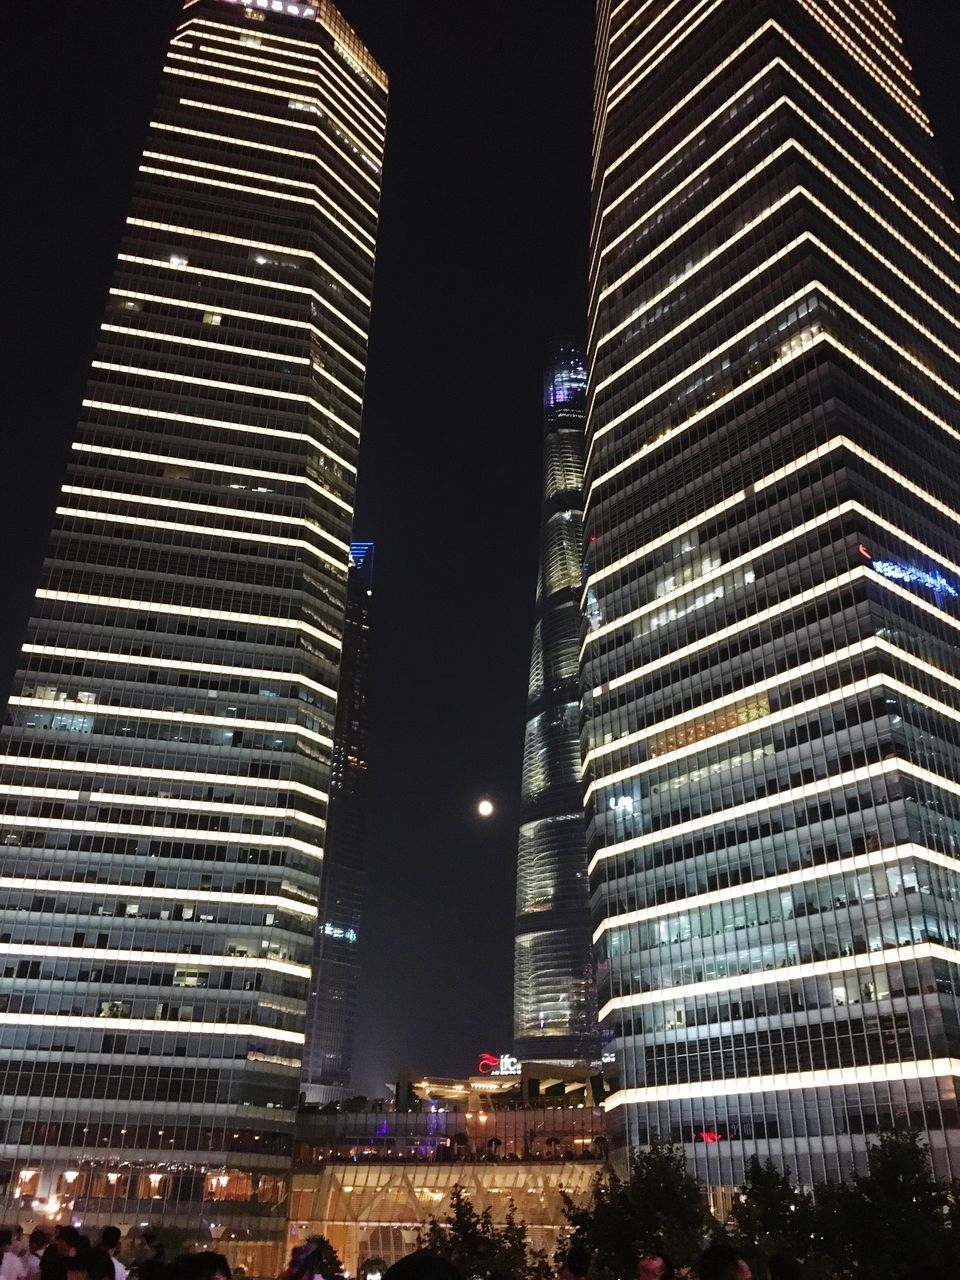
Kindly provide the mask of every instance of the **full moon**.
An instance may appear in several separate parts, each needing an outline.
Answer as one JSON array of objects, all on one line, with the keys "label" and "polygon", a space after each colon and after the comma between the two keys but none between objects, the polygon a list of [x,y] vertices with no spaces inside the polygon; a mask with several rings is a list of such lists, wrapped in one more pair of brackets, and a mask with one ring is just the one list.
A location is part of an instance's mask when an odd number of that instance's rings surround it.
[{"label": "full moon", "polygon": [[477,805],[477,811],[479,815],[484,818],[490,817],[494,812],[494,804],[488,799],[484,798],[479,801]]}]

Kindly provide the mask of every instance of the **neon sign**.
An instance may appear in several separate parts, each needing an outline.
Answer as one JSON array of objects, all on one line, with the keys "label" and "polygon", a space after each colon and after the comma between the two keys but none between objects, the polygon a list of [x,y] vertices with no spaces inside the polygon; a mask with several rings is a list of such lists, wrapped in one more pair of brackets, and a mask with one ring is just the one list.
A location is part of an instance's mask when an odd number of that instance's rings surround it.
[{"label": "neon sign", "polygon": [[510,1054],[495,1055],[483,1052],[478,1059],[478,1070],[480,1074],[492,1076],[516,1076],[521,1074],[521,1065],[518,1059]]},{"label": "neon sign", "polygon": [[924,587],[938,596],[957,597],[960,593],[955,585],[938,571],[930,572],[913,565],[894,561],[872,560],[871,564],[874,571],[889,579]]},{"label": "neon sign", "polygon": [[231,3],[241,4],[249,11],[261,10],[300,18],[315,19],[317,11],[314,5],[298,3],[291,3],[286,0],[230,0]]}]

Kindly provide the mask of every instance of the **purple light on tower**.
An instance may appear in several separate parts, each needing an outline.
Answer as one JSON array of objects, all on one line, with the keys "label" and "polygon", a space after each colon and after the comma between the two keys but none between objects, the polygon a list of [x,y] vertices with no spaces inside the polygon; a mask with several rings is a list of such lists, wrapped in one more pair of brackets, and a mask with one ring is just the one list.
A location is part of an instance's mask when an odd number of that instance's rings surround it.
[{"label": "purple light on tower", "polygon": [[544,406],[549,409],[568,403],[585,390],[587,383],[587,376],[582,359],[572,351],[566,360],[562,352],[556,364],[551,369],[545,385]]}]

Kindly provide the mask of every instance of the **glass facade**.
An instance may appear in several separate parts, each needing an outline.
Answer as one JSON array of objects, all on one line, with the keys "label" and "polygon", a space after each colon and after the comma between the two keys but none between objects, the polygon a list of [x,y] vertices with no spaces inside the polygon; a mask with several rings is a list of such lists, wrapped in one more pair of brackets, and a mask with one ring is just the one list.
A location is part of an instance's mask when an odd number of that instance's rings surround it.
[{"label": "glass facade", "polygon": [[806,1183],[863,1167],[868,1136],[895,1122],[924,1130],[938,1175],[960,1174],[960,920],[960,449],[957,226],[892,12],[882,0],[624,0],[599,0],[585,525],[583,726],[590,866],[602,1025],[615,1033],[620,1079],[611,1117],[631,1144],[658,1135],[684,1143],[695,1170],[712,1187],[736,1186],[751,1154],[785,1163]]},{"label": "glass facade", "polygon": [[328,821],[325,840],[318,922],[316,930],[302,1078],[303,1091],[308,1102],[324,1103],[349,1096],[360,967],[360,922],[363,884],[364,816],[367,789],[368,679],[374,548],[371,542],[353,542],[351,546],[329,793]]},{"label": "glass facade", "polygon": [[171,41],[0,746],[0,1164],[8,1171],[8,1216],[76,1215],[88,1224],[156,1220],[209,1230],[215,1238],[282,1242],[326,816],[384,135],[387,82],[332,5],[189,0]]},{"label": "glass facade", "polygon": [[578,718],[579,595],[582,559],[582,496],[586,376],[581,353],[560,347],[546,369],[544,404],[544,481],[538,586],[523,760],[515,942],[514,1009],[515,1052],[520,1059],[574,1061],[595,1057],[597,1047],[596,1010],[590,951],[590,921],[586,866],[586,835],[583,815]]}]

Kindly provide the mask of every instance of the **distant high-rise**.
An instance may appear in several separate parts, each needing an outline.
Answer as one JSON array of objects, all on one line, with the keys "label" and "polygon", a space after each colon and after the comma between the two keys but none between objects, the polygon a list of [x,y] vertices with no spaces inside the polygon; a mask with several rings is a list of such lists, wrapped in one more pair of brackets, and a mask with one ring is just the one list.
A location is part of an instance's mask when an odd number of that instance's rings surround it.
[{"label": "distant high-rise", "polygon": [[597,1046],[596,1013],[590,954],[590,920],[580,762],[578,685],[579,613],[582,555],[582,497],[586,376],[581,353],[561,347],[546,370],[544,410],[544,483],[535,627],[528,692],[528,711],[524,746],[517,884],[514,990],[514,1050],[521,1059],[578,1060],[594,1056]]},{"label": "distant high-rise", "polygon": [[926,1131],[937,1174],[960,1176],[960,744],[960,332],[960,245],[954,213],[891,9],[883,0],[599,0],[588,396],[583,744],[601,1024],[615,1033],[621,1077],[612,1112],[631,1144],[659,1136],[684,1143],[695,1171],[713,1187],[736,1187],[749,1156],[772,1157],[809,1182],[863,1167],[869,1136],[895,1123]]},{"label": "distant high-rise", "polygon": [[368,683],[370,624],[373,582],[374,543],[352,542],[348,581],[329,792],[328,816],[310,996],[302,1082],[307,1102],[327,1103],[349,1094],[360,965],[360,922],[362,901],[364,818],[367,787]]},{"label": "distant high-rise", "polygon": [[206,1229],[222,1242],[243,1241],[247,1267],[262,1275],[277,1265],[297,1098],[327,805],[387,102],[385,76],[329,1],[189,0],[169,48],[68,469],[0,744],[0,1158],[25,1217],[75,1213],[86,1222],[155,1220]]}]

